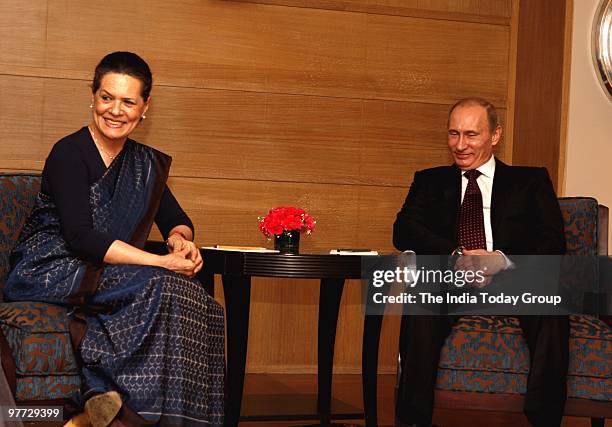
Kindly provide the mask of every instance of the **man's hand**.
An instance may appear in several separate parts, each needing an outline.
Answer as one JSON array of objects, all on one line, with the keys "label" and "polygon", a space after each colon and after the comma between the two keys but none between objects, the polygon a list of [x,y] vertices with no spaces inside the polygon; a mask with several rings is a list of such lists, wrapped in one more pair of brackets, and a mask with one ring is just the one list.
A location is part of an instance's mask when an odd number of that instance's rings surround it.
[{"label": "man's hand", "polygon": [[504,257],[500,252],[494,251],[490,252],[483,249],[466,250],[466,249],[462,251],[463,256],[459,257],[455,265],[455,270],[474,271],[482,271],[485,277],[486,278],[482,281],[475,280],[472,285],[478,288],[482,288],[491,283],[493,276],[506,268],[506,261]]}]

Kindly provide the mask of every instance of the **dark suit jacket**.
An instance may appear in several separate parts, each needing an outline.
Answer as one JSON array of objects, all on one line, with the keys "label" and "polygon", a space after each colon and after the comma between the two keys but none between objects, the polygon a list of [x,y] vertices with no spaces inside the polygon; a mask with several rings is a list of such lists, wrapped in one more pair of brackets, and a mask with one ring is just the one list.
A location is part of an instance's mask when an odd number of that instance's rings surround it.
[{"label": "dark suit jacket", "polygon": [[[496,159],[496,166],[493,184],[491,206],[491,221],[493,236],[494,250],[501,250],[505,255],[552,254],[564,254],[565,244],[563,222],[560,210],[552,184],[545,168],[509,166]],[[415,173],[414,179],[402,208],[398,214],[394,226],[393,240],[395,248],[402,250],[413,249],[417,254],[432,255],[450,254],[458,245],[456,237],[459,211],[461,200],[461,170],[454,165],[423,170]]]}]

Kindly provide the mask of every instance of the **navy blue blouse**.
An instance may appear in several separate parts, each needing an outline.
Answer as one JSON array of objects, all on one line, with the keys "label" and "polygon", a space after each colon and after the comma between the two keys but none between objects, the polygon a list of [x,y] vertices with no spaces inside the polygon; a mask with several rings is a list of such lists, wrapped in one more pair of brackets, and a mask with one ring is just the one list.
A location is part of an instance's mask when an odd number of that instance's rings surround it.
[{"label": "navy blue blouse", "polygon": [[[93,229],[92,214],[89,198],[89,189],[92,184],[99,180],[107,169],[87,128],[84,127],[78,131],[63,138],[55,144],[46,160],[42,175],[41,191],[53,199],[58,210],[64,237],[71,250],[77,255],[93,261],[102,261],[113,240],[110,236]],[[166,185],[160,203],[155,221],[165,240],[172,228],[178,225],[186,225],[193,231],[193,224]]]}]

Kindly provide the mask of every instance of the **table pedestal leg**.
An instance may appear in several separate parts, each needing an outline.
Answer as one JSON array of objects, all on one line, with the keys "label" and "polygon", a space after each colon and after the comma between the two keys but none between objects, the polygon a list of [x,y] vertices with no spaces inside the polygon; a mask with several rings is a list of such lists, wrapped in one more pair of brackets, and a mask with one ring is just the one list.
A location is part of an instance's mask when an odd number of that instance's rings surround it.
[{"label": "table pedestal leg", "polygon": [[335,340],[337,323],[340,304],[344,283],[344,279],[322,279],[320,286],[319,315],[318,326],[318,392],[317,411],[319,415],[321,425],[329,425],[331,417],[331,405],[332,383],[333,363]]},{"label": "table pedestal leg", "polygon": [[378,356],[380,336],[383,318],[383,315],[366,315],[364,319],[364,327],[362,347],[362,372],[363,394],[365,421],[367,427],[377,427],[377,374]]},{"label": "table pedestal leg", "polygon": [[226,381],[225,426],[233,427],[238,425],[240,416],[243,393],[247,348],[250,301],[251,280],[250,276],[236,276],[224,275],[222,279],[226,306],[227,344],[227,372]]},{"label": "table pedestal leg", "polygon": [[196,274],[196,279],[200,281],[207,292],[211,297],[215,298],[214,291],[214,274],[211,272],[203,270]]}]

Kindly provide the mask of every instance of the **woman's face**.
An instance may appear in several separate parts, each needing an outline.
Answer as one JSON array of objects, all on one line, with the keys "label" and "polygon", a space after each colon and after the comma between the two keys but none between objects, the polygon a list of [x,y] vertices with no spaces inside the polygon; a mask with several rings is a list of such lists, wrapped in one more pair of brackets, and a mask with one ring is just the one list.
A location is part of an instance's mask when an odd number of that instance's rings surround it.
[{"label": "woman's face", "polygon": [[129,75],[114,73],[107,73],[102,77],[99,88],[93,95],[93,106],[92,111],[93,123],[97,130],[104,138],[114,142],[123,142],[136,127],[149,106],[149,100],[145,101],[141,95],[142,84],[140,80]]}]

